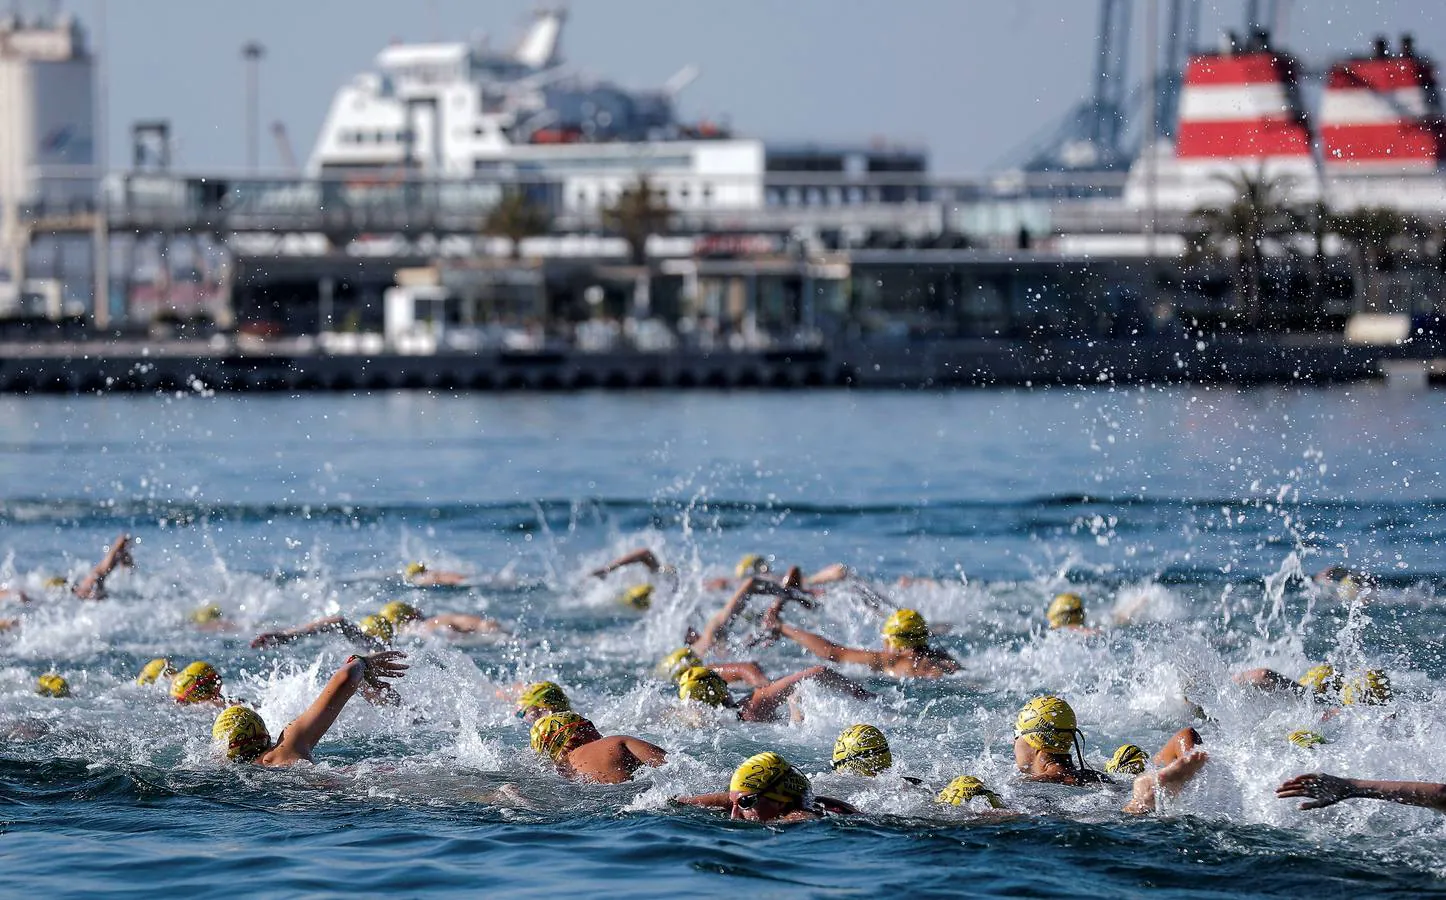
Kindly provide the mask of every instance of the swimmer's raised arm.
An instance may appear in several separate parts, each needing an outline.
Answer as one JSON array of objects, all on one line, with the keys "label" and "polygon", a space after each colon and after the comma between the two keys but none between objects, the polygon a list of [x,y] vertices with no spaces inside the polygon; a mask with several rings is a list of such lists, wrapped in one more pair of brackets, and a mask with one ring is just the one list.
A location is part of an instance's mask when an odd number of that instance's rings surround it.
[{"label": "swimmer's raised arm", "polygon": [[402,677],[408,667],[398,662],[406,656],[401,651],[385,651],[366,656],[353,656],[334,674],[313,704],[287,726],[278,745],[266,754],[265,763],[272,765],[282,765],[299,760],[310,759],[312,750],[333,724],[348,701],[363,686],[379,692],[392,690],[386,679]]},{"label": "swimmer's raised arm", "polygon": [[1446,814],[1446,784],[1437,783],[1354,779],[1322,773],[1296,775],[1276,788],[1276,796],[1281,799],[1299,797],[1309,798],[1298,806],[1303,810],[1325,808],[1347,799],[1370,799],[1426,808]]},{"label": "swimmer's raised arm", "polygon": [[1131,800],[1123,808],[1123,812],[1139,815],[1153,813],[1156,808],[1157,795],[1162,792],[1167,796],[1176,796],[1190,780],[1195,776],[1208,760],[1206,751],[1192,749],[1155,772],[1138,775],[1133,783]]},{"label": "swimmer's raised arm", "polygon": [[631,565],[643,565],[651,572],[659,572],[663,567],[660,561],[650,548],[643,547],[623,555],[590,573],[594,577],[603,577],[618,569]]},{"label": "swimmer's raised arm", "polygon": [[82,599],[99,600],[105,598],[105,581],[116,567],[129,567],[134,565],[130,552],[131,537],[127,534],[122,534],[112,544],[102,559],[87,576],[74,586],[72,593]]},{"label": "swimmer's raised arm", "polygon": [[849,567],[841,563],[835,563],[803,579],[803,583],[808,586],[817,586],[841,582],[851,577],[853,573]]}]

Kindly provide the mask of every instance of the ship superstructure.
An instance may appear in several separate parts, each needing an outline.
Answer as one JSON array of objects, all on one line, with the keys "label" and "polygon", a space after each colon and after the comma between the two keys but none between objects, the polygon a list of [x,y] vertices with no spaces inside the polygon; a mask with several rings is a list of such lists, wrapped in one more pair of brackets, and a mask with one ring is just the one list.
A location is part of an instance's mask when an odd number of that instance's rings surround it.
[{"label": "ship superstructure", "polygon": [[758,140],[734,137],[727,129],[708,122],[682,123],[675,113],[676,96],[698,72],[686,67],[659,90],[634,90],[580,75],[563,66],[559,45],[566,16],[561,11],[540,11],[514,50],[504,54],[464,43],[396,44],[379,52],[374,72],[362,74],[338,91],[308,165],[313,176],[379,177],[397,173],[454,179],[514,179],[543,191],[549,204],[562,211],[596,209],[645,173],[675,208],[754,208],[767,204],[763,175],[770,171],[925,172],[924,153],[883,147],[771,147]]}]

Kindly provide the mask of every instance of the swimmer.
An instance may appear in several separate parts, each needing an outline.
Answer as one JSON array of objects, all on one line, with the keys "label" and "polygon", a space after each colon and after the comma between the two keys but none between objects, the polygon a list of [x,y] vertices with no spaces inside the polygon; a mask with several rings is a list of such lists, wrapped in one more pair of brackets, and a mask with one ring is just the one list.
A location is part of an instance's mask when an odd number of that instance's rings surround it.
[{"label": "swimmer", "polygon": [[516,716],[530,726],[542,717],[555,712],[570,712],[572,709],[569,698],[560,686],[550,681],[534,682],[522,688],[516,699]]},{"label": "swimmer", "polygon": [[406,656],[399,651],[384,651],[367,656],[353,656],[334,674],[315,701],[299,716],[283,729],[279,740],[273,745],[263,719],[253,710],[244,706],[232,706],[222,712],[215,721],[212,731],[213,741],[223,746],[228,759],[271,767],[286,767],[301,761],[311,761],[314,748],[335,721],[346,704],[359,689],[371,688],[363,696],[395,694],[387,680],[402,677],[408,667],[398,662]]},{"label": "swimmer", "polygon": [[121,567],[133,567],[134,563],[130,552],[131,536],[122,533],[112,544],[102,559],[89,574],[72,588],[73,595],[82,599],[99,600],[106,598],[105,582],[115,569]]},{"label": "swimmer", "polygon": [[[1075,714],[1067,702],[1055,696],[1040,696],[1030,701],[1021,708],[1016,721],[1014,753],[1017,769],[1029,781],[1069,785],[1108,784],[1114,783],[1107,774],[1090,769],[1084,764]],[[1187,726],[1171,736],[1153,759],[1159,770],[1136,775],[1131,796],[1123,811],[1134,814],[1144,814],[1154,810],[1157,790],[1174,796],[1195,775],[1209,758],[1196,747],[1202,742],[1198,732]],[[1072,749],[1080,762],[1071,758]]]},{"label": "swimmer", "polygon": [[444,587],[465,585],[469,579],[464,573],[432,569],[422,562],[414,561],[407,564],[403,570],[403,579],[410,585],[417,587]]},{"label": "swimmer", "polygon": [[650,573],[673,577],[677,576],[677,569],[672,566],[664,565],[652,550],[644,547],[629,552],[590,572],[590,576],[597,578],[603,578],[615,571],[629,566],[640,565],[646,568]]},{"label": "swimmer", "polygon": [[[876,696],[855,682],[824,666],[815,666],[792,674],[752,690],[746,699],[736,702],[730,696],[725,679],[709,667],[697,666],[684,671],[677,681],[679,698],[686,701],[695,701],[710,706],[737,710],[740,721],[751,722],[777,722],[784,718],[781,708],[786,702],[793,708],[793,694],[805,683],[811,681],[862,700],[874,700]],[[801,715],[794,710],[794,720],[801,719]]]},{"label": "swimmer", "polygon": [[142,686],[157,684],[172,679],[178,672],[167,658],[157,658],[151,660],[144,665],[138,674],[135,683]]},{"label": "swimmer", "polygon": [[997,793],[988,788],[978,777],[971,775],[961,775],[952,780],[935,798],[935,802],[941,805],[947,805],[968,807],[971,802],[977,799],[986,802],[987,808],[982,813],[1009,812],[1007,807]]},{"label": "swimmer", "polygon": [[188,614],[188,620],[192,627],[199,631],[211,633],[224,633],[237,631],[239,626],[226,618],[224,612],[220,606],[213,603],[196,608]]},{"label": "swimmer", "polygon": [[[722,577],[706,579],[704,583],[704,589],[717,591],[726,590],[745,579],[752,577],[769,577],[773,570],[767,558],[758,554],[750,553],[742,557],[736,566],[733,578]],[[841,582],[853,577],[853,572],[849,567],[841,563],[834,563],[809,576],[804,576],[798,570],[796,587],[818,593],[817,589],[827,585]],[[797,566],[788,571],[795,572]]]},{"label": "swimmer", "polygon": [[36,693],[42,696],[54,698],[67,698],[71,696],[71,690],[66,678],[54,673],[47,673],[38,677],[36,687]]},{"label": "swimmer", "polygon": [[1069,631],[1089,635],[1100,634],[1099,629],[1090,628],[1085,625],[1085,611],[1082,598],[1076,593],[1058,593],[1053,599],[1046,611],[1046,619],[1051,630]]},{"label": "swimmer", "polygon": [[845,801],[813,795],[810,781],[783,757],[775,752],[764,752],[745,760],[733,774],[727,792],[673,797],[672,802],[684,805],[730,810],[730,818],[759,822],[792,822],[814,820],[829,814],[857,814],[857,810]]},{"label": "swimmer", "polygon": [[1348,799],[1370,799],[1426,808],[1446,814],[1446,784],[1437,783],[1354,779],[1322,773],[1300,774],[1276,787],[1276,796],[1280,799],[1303,797],[1306,801],[1299,804],[1299,809],[1305,810],[1324,808]]},{"label": "swimmer", "polygon": [[875,671],[901,678],[935,678],[959,672],[960,666],[950,655],[929,645],[929,629],[923,617],[914,610],[903,609],[895,611],[886,621],[882,630],[885,649],[880,651],[842,646],[813,633],[782,623],[779,617],[782,607],[781,599],[765,615],[764,627],[797,643],[806,650],[828,661],[865,665]]},{"label": "swimmer", "polygon": [[[214,667],[203,661],[194,661],[172,677],[169,689],[169,694],[173,701],[179,704],[186,705],[206,703],[225,706],[231,704],[222,695],[223,682],[220,675]],[[152,661],[148,668],[156,662]]]},{"label": "swimmer", "polygon": [[[885,735],[877,727],[867,724],[855,724],[842,731],[837,738],[832,753],[831,766],[833,770],[870,778],[878,776],[893,767],[892,752]],[[921,779],[908,776],[900,776],[904,781],[916,786],[924,784]]]},{"label": "swimmer", "polygon": [[465,613],[443,613],[428,617],[417,606],[401,601],[391,601],[383,606],[376,615],[391,622],[396,634],[413,632],[444,633],[457,635],[506,634],[500,622],[493,619]]},{"label": "swimmer", "polygon": [[640,767],[659,767],[667,761],[666,751],[646,741],[630,736],[602,736],[591,721],[574,712],[564,711],[548,714],[536,720],[531,727],[530,742],[534,750],[552,760],[559,774],[569,779],[604,784],[616,784],[629,781]]},{"label": "swimmer", "polygon": [[1315,584],[1325,589],[1334,591],[1347,601],[1353,601],[1359,597],[1368,594],[1377,587],[1375,580],[1368,574],[1339,565],[1333,565],[1326,568],[1312,578]]}]

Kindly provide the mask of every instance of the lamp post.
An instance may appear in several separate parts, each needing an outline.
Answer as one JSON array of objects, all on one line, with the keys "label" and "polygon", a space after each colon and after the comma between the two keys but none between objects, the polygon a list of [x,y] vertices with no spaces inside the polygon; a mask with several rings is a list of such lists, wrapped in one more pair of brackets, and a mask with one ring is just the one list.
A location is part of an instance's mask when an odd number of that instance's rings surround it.
[{"label": "lamp post", "polygon": [[247,166],[249,172],[255,173],[259,164],[259,111],[258,107],[259,81],[259,64],[265,53],[264,46],[253,39],[242,46],[241,53],[246,66],[246,110]]}]

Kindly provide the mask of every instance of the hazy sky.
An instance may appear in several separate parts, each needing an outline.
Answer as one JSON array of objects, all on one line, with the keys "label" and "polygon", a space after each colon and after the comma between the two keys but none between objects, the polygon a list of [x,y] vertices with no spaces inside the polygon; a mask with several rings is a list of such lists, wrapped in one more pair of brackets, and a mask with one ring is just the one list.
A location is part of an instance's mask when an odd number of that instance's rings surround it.
[{"label": "hazy sky", "polygon": [[[1002,166],[1011,151],[1045,129],[1090,90],[1098,0],[573,0],[562,49],[571,65],[634,86],[655,86],[692,61],[703,74],[682,96],[685,117],[726,118],[739,133],[769,138],[866,141],[876,136],[928,147],[937,172],[959,175]],[[239,47],[251,38],[268,48],[261,75],[262,166],[280,165],[268,123],[284,121],[304,162],[336,88],[353,74],[369,69],[376,53],[391,40],[467,40],[486,32],[494,47],[509,47],[535,3],[517,0],[60,0],[86,23],[99,44],[103,5],[109,57],[109,129],[112,165],[129,162],[129,123],[139,118],[170,118],[179,166],[188,169],[241,168],[245,159],[244,79]],[[1436,0],[1298,0],[1290,4],[1283,42],[1317,69],[1337,54],[1364,51],[1377,32],[1414,31],[1424,52],[1446,59],[1446,3]],[[1244,2],[1207,2],[1201,37],[1212,44],[1225,24],[1239,26]],[[1141,11],[1129,47],[1137,61],[1145,48]],[[49,1],[18,0],[23,10],[49,9]]]}]

